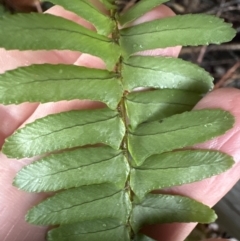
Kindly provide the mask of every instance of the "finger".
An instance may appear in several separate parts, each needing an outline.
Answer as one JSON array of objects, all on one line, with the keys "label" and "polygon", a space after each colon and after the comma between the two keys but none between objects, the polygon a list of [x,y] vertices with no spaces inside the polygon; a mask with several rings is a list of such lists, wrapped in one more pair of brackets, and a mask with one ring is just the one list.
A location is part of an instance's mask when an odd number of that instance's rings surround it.
[{"label": "finger", "polygon": [[79,57],[80,53],[71,51],[26,51],[10,50],[0,49],[0,73],[4,73],[6,71],[14,69],[18,67],[24,66],[28,66],[32,64],[42,64],[46,63],[57,64],[61,63],[64,64],[73,64],[76,60]]},{"label": "finger", "polygon": [[[198,103],[195,109],[214,108],[220,108],[231,112],[235,117],[236,121],[234,127],[226,133],[226,134],[207,142],[197,146],[197,148],[219,150],[232,155],[236,163],[233,168],[223,174],[194,183],[172,188],[167,190],[168,193],[184,195],[193,198],[210,206],[212,206],[222,198],[234,185],[240,179],[240,151],[239,147],[240,137],[240,110],[237,104],[240,100],[240,91],[235,89],[219,89],[209,94]],[[195,226],[195,224],[167,224],[165,225],[155,225],[148,228],[147,233],[157,240],[180,241],[184,240]]]}]

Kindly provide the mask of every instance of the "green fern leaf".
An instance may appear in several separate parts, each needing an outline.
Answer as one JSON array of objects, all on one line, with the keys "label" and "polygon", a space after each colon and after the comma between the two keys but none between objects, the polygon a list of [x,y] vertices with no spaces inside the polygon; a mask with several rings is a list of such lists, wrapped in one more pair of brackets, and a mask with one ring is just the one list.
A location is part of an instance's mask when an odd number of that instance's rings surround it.
[{"label": "green fern leaf", "polygon": [[141,56],[134,56],[124,62],[122,70],[123,81],[124,89],[131,90],[138,87],[143,87],[164,88],[179,89],[192,91],[198,93],[205,93],[212,89],[213,85],[212,82],[212,78],[207,72],[195,65],[187,62],[180,59],[174,58],[159,57]]},{"label": "green fern leaf", "polygon": [[136,235],[134,241],[157,241],[152,239],[151,238],[141,234],[137,234],[139,235]]},{"label": "green fern leaf", "polygon": [[17,175],[13,184],[19,188],[29,192],[43,192],[54,191],[87,185],[106,183],[111,183],[120,188],[124,186],[129,173],[129,166],[121,151],[106,147],[100,147],[96,148],[84,148],[62,153],[50,155],[50,156],[37,161],[23,168]]},{"label": "green fern leaf", "polygon": [[216,175],[225,171],[229,169],[234,163],[233,159],[229,156],[220,152],[199,150],[190,150],[186,151],[178,151],[171,153],[166,153],[159,155],[154,155],[147,159],[144,164],[131,170],[131,186],[136,195],[140,198],[143,198],[145,194],[153,190],[158,189],[180,185],[197,181]]},{"label": "green fern leaf", "polygon": [[115,149],[119,149],[123,137],[125,133],[125,128],[123,123],[118,114],[118,112],[110,110],[106,108],[107,109],[74,111],[65,112],[58,114],[53,114],[29,124],[26,127],[15,132],[11,137],[7,139],[3,147],[4,153],[10,157],[18,158],[36,156],[48,152],[90,144],[91,145],[101,143],[108,145]]},{"label": "green fern leaf", "polygon": [[135,129],[140,123],[154,121],[168,117],[173,115],[182,113],[186,111],[190,111],[202,97],[198,93],[181,90],[175,89],[162,89],[160,90],[148,91],[137,93],[139,92],[132,93],[126,96],[126,102],[125,100],[126,109],[128,116],[131,116],[130,123],[132,129]]},{"label": "green fern leaf", "polygon": [[134,159],[134,160],[137,165],[141,165],[145,160],[145,159],[154,154],[161,154],[161,153],[189,146],[206,141],[220,135],[225,133],[228,129],[232,127],[234,122],[233,116],[227,112],[222,110],[196,110],[198,111],[187,112],[169,117],[162,120],[148,123],[140,125],[136,130],[129,134],[129,138],[128,142],[129,146],[129,150]]},{"label": "green fern leaf", "polygon": [[4,8],[4,6],[0,5],[0,17],[1,17],[6,14],[4,13],[6,12]]},{"label": "green fern leaf", "polygon": [[51,0],[52,3],[60,5],[66,9],[70,11],[75,13],[94,25],[96,28],[99,34],[101,34],[107,36],[113,31],[114,26],[114,22],[108,16],[104,15],[100,12],[98,8],[97,8],[88,0],[80,0],[82,1],[76,0],[70,0],[72,1],[66,0]]},{"label": "green fern leaf", "polygon": [[125,13],[120,16],[119,19],[118,18],[120,24],[123,25],[132,21],[140,17],[155,7],[159,6],[161,4],[170,1],[168,0],[150,0],[152,1],[146,0],[141,0],[141,1],[131,8]]},{"label": "green fern leaf", "polygon": [[[8,72],[0,76],[0,102],[6,104],[29,102],[54,102],[63,100],[84,99],[88,99],[102,102],[108,105],[108,108],[115,109],[120,101],[123,94],[121,82],[117,79],[116,74],[103,70],[86,68],[72,65],[55,65],[46,64],[42,65],[31,65],[33,66],[19,68]],[[100,90],[96,93],[96,89]],[[14,93],[11,92],[15,89]]]},{"label": "green fern leaf", "polygon": [[141,201],[135,200],[133,204],[133,211],[131,217],[131,225],[135,232],[138,232],[140,228],[144,225],[149,224],[161,223],[184,222],[195,222],[208,223],[213,221],[216,219],[216,215],[213,210],[206,206],[189,198],[179,196],[155,194],[149,194]]},{"label": "green fern leaf", "polygon": [[[87,0],[52,0],[56,3],[73,12],[95,26],[97,32],[93,32],[69,20],[47,14],[29,14],[3,15],[0,19],[0,46],[8,49],[31,50],[64,50],[77,51],[99,57],[106,63],[106,68],[111,71],[64,65],[35,65],[10,71],[0,76],[0,102],[6,104],[28,102],[52,102],[64,100],[85,99],[103,102],[108,106],[102,109],[70,111],[46,116],[18,130],[6,140],[2,150],[8,157],[19,158],[30,157],[44,154],[44,157],[23,168],[14,179],[14,185],[23,190],[34,192],[58,191],[58,193],[34,207],[27,213],[26,220],[30,223],[40,225],[60,225],[48,233],[48,241],[99,241],[155,241],[137,232],[146,224],[181,222],[212,222],[216,217],[215,213],[204,205],[185,197],[166,195],[148,194],[153,190],[196,181],[215,175],[231,167],[233,163],[232,158],[225,154],[216,151],[198,150],[185,150],[190,146],[213,138],[224,133],[233,126],[234,118],[230,113],[220,110],[201,110],[189,112],[202,96],[213,88],[212,77],[199,67],[176,58],[144,56],[130,56],[140,51],[179,45],[194,45],[225,42],[231,39],[235,33],[230,25],[215,17],[204,15],[193,15],[179,16],[156,20],[120,30],[119,26],[132,21],[166,0],[141,0],[134,6],[120,14],[116,0],[100,0],[109,16]],[[138,87],[145,91],[136,92]]]},{"label": "green fern leaf", "polygon": [[[77,188],[71,189],[58,193],[54,196],[47,199],[33,208],[29,211],[26,218],[28,222],[39,225],[62,224],[102,219],[107,218],[111,218],[119,220],[123,223],[127,222],[130,213],[131,207],[131,203],[128,195],[126,191],[109,184],[102,184],[100,185],[90,185]],[[102,208],[105,206],[106,208]]]},{"label": "green fern leaf", "polygon": [[107,8],[105,9],[111,10],[116,9],[115,2],[115,0],[100,0],[100,2]]},{"label": "green fern leaf", "polygon": [[125,226],[122,222],[115,219],[108,218],[108,219],[95,220],[91,221],[87,221],[80,223],[73,224],[67,225],[61,225],[60,227],[50,231],[48,234],[48,241],[80,241],[78,240],[85,241],[99,241],[100,239],[106,241],[131,241],[128,233],[129,231],[126,225]]},{"label": "green fern leaf", "polygon": [[200,14],[198,15],[187,15],[171,17],[156,20],[140,24],[132,27],[126,28],[120,31],[121,36],[120,39],[120,43],[128,55],[135,53],[140,51],[147,50],[158,48],[162,48],[180,45],[185,46],[205,45],[212,43],[218,44],[221,42],[225,42],[230,40],[234,37],[235,33],[230,24],[224,23],[222,19],[217,18],[213,16]]},{"label": "green fern leaf", "polygon": [[[93,32],[94,31],[89,30],[78,24],[66,19],[48,14],[19,14],[2,18],[0,24],[0,45],[7,49],[32,50],[51,50],[55,49],[62,50],[71,50],[91,54],[101,58],[106,62],[108,69],[113,69],[121,54],[120,47],[111,39]],[[23,42],[22,40],[22,36],[28,36]]]}]

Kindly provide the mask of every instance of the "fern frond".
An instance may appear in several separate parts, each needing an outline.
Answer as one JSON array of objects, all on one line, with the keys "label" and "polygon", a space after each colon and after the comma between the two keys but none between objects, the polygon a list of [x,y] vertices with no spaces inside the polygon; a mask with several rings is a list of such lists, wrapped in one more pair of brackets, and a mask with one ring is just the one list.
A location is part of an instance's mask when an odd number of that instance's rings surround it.
[{"label": "fern frond", "polygon": [[234,36],[235,32],[230,25],[215,17],[204,15],[187,15],[155,20],[126,28],[119,26],[131,22],[166,0],[142,0],[124,13],[119,13],[114,0],[101,0],[106,12],[109,11],[110,15],[105,14],[96,6],[87,0],[53,0],[52,2],[59,5],[83,18],[96,28],[96,33],[69,20],[48,14],[21,14],[3,16],[0,20],[0,45],[6,49],[33,50],[70,50],[97,56],[106,63],[106,70],[66,65],[34,65],[9,71],[0,76],[0,102],[4,104],[31,102],[54,102],[64,100],[85,99],[102,102],[107,105],[101,109],[76,110],[53,114],[37,120],[18,130],[6,140],[2,150],[8,157],[21,158],[42,155],[45,156],[22,169],[14,180],[14,185],[20,189],[31,192],[42,192],[57,191],[58,193],[40,203],[29,211],[26,217],[27,222],[39,225],[60,225],[48,233],[48,241],[94,241],[98,240],[111,241],[154,241],[138,232],[143,225],[170,222],[211,222],[217,217],[210,208],[198,202],[185,197],[169,195],[149,194],[152,190],[198,181],[225,171],[233,165],[231,156],[212,150],[187,150],[192,145],[209,140],[228,131],[234,125],[234,117],[228,112],[221,110],[205,110],[191,111],[194,105],[209,91],[213,88],[212,77],[199,67],[179,59],[167,57],[139,56],[140,51],[179,45],[197,45],[226,42]]}]

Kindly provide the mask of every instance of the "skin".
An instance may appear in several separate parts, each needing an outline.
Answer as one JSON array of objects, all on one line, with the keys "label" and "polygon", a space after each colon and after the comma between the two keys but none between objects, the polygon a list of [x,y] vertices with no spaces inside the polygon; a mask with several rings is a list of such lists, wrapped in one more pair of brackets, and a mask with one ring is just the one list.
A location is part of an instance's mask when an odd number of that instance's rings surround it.
[{"label": "skin", "polygon": [[[211,206],[218,202],[232,187],[240,179],[240,151],[239,147],[240,139],[240,110],[237,104],[240,100],[240,91],[235,89],[220,89],[208,94],[196,105],[195,109],[212,108],[221,108],[229,111],[235,116],[236,120],[234,128],[229,131],[224,135],[211,141],[197,146],[200,148],[220,150],[233,156],[236,163],[232,169],[218,176],[207,179],[203,181],[169,189],[166,192],[186,195]],[[47,227],[41,227],[28,224],[24,221],[24,217],[28,209],[35,205],[45,198],[47,194],[40,194],[26,193],[17,189],[11,185],[13,179],[17,172],[25,165],[31,162],[33,159],[26,159],[18,160],[8,159],[4,154],[0,153],[0,215],[0,240],[5,241],[44,241]],[[73,109],[78,109],[95,108],[102,105],[95,102],[87,101],[62,101],[57,103],[37,104],[33,104],[25,103],[17,106],[13,105],[6,106],[0,105],[1,126],[0,135],[0,145],[4,144],[4,139],[10,135],[18,128],[36,119],[47,115],[51,113],[56,113]],[[64,51],[64,53],[56,51],[49,52],[39,51],[35,52],[27,51],[23,52],[15,51],[7,51],[0,49],[0,72],[2,73],[7,70],[34,63],[61,63],[81,65],[90,67],[101,68],[106,67],[100,59],[82,53]],[[145,228],[144,232],[158,241],[183,241],[195,226],[195,224],[185,224],[173,223],[175,224],[156,225]],[[174,13],[165,6],[159,6],[133,23],[135,24],[174,15]],[[72,20],[89,28],[94,29],[87,22],[73,14],[65,11],[61,8],[56,6],[50,10],[52,14],[59,15]],[[179,55],[180,47],[159,49],[142,53],[147,54],[156,55],[160,54],[174,56]]]}]

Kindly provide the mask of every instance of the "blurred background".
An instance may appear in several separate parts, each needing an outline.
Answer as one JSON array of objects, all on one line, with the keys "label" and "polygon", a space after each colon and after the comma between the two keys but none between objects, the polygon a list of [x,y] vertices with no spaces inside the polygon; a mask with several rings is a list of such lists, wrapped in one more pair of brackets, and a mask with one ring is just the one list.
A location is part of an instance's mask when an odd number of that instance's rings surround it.
[{"label": "blurred background", "polygon": [[[199,65],[209,72],[215,79],[215,88],[222,88],[233,87],[240,88],[240,0],[171,0],[167,4],[176,14],[196,13],[200,13],[216,15],[225,19],[226,22],[232,23],[237,32],[236,37],[231,42],[220,45],[211,45],[207,47],[189,47],[183,48],[180,57],[186,60],[190,61]],[[209,225],[198,225],[188,238],[186,241],[198,241],[207,238],[226,238],[233,241],[240,241],[240,181],[214,208],[218,216],[217,222]],[[240,107],[240,103],[236,103]]]}]

